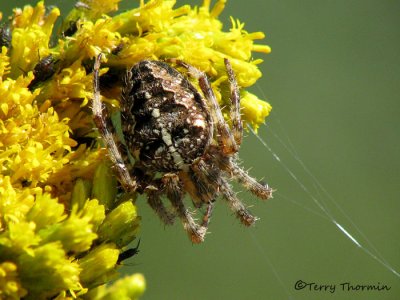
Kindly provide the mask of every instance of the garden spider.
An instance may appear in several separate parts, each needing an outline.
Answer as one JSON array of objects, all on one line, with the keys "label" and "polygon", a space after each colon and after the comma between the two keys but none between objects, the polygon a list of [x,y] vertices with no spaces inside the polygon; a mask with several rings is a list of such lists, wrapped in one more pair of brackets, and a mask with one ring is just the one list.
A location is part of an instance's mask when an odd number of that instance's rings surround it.
[{"label": "garden spider", "polygon": [[[231,111],[232,130],[225,121],[220,108],[206,75],[192,66],[178,60],[168,60],[186,69],[189,75],[197,79],[203,95],[198,92],[188,79],[165,62],[144,60],[127,70],[123,82],[120,102],[122,131],[125,139],[125,144],[120,142],[108,114],[100,100],[99,71],[101,59],[101,53],[94,63],[94,88],[93,109],[94,121],[109,152],[109,156],[113,164],[120,183],[127,192],[137,192],[147,195],[148,203],[165,224],[172,224],[176,215],[180,218],[192,242],[199,243],[203,241],[205,236],[215,200],[220,195],[226,199],[231,209],[245,226],[250,226],[257,220],[237,197],[228,180],[235,179],[262,200],[272,197],[272,190],[268,185],[259,183],[237,165],[237,153],[242,140],[242,124],[240,114],[240,100],[238,88],[230,62],[224,59],[230,85]],[[205,204],[207,208],[200,224],[196,223],[192,215],[185,206],[183,200],[187,192],[190,196],[195,207],[200,208]],[[169,211],[160,199],[164,194],[171,202],[174,212]]]}]

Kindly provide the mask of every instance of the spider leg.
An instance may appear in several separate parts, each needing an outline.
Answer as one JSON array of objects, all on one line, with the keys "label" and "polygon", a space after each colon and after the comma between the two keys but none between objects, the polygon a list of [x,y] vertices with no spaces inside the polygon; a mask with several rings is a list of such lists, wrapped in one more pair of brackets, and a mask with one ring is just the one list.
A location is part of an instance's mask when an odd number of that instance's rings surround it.
[{"label": "spider leg", "polygon": [[258,197],[266,200],[270,198],[272,198],[273,189],[267,184],[263,184],[259,182],[248,174],[247,172],[237,165],[237,163],[233,161],[231,161],[230,165],[229,163],[229,168],[232,173],[227,172],[240,183],[248,190]]},{"label": "spider leg", "polygon": [[199,226],[194,220],[192,216],[183,203],[184,192],[183,192],[181,183],[180,183],[178,175],[171,173],[166,173],[162,178],[167,196],[171,202],[182,222],[184,227],[193,243],[200,243],[204,241],[204,237],[208,228],[204,226]]},{"label": "spider leg", "polygon": [[194,164],[192,166],[193,171],[199,174],[203,174],[203,176],[207,178],[210,186],[217,184],[220,188],[218,192],[220,194],[226,199],[231,209],[236,215],[243,224],[247,226],[253,225],[257,218],[250,213],[241,201],[237,197],[230,185],[221,173],[215,170],[219,170],[215,168],[210,168],[204,160],[201,160]]},{"label": "spider leg", "polygon": [[232,124],[232,130],[235,141],[238,146],[240,146],[242,141],[243,135],[243,127],[241,119],[240,108],[240,97],[238,85],[230,62],[229,60],[225,58],[224,61],[227,72],[230,85],[230,94],[231,104],[230,117]]},{"label": "spider leg", "polygon": [[132,114],[132,110],[134,103],[134,98],[130,96],[130,94],[133,88],[132,73],[131,69],[127,69],[125,76],[123,78],[123,82],[124,82],[121,93],[120,105],[121,109],[121,117],[123,120],[122,125],[123,123],[123,132],[133,132],[132,128],[134,128],[136,123],[134,115]]},{"label": "spider leg", "polygon": [[168,210],[164,205],[160,197],[160,190],[154,186],[150,185],[145,188],[145,192],[147,195],[148,199],[148,203],[165,225],[171,225],[175,222],[174,221],[175,216],[170,212]]},{"label": "spider leg", "polygon": [[[130,165],[127,155],[125,154],[121,154],[120,149],[124,147],[119,141],[116,136],[115,129],[107,113],[103,114],[106,109],[100,99],[99,72],[102,54],[99,54],[96,59],[93,71],[93,87],[94,91],[92,109],[94,121],[108,150],[110,159],[115,167],[119,180],[124,189],[130,192],[135,191],[137,187],[136,180],[131,177],[129,170],[127,166]],[[126,151],[122,152],[126,153]]]},{"label": "spider leg", "polygon": [[206,212],[203,216],[202,223],[202,227],[208,228],[208,226],[210,221],[214,206],[214,202],[209,202],[207,206],[207,208]]},{"label": "spider leg", "polygon": [[228,202],[228,204],[233,212],[234,212],[241,222],[246,226],[250,226],[254,224],[258,219],[257,217],[253,216],[236,195],[234,191],[232,189],[230,185],[226,180],[225,178],[221,178],[221,192],[223,196]]},{"label": "spider leg", "polygon": [[185,189],[190,195],[192,199],[195,206],[199,208],[205,203],[207,203],[207,207],[206,211],[203,216],[202,221],[202,226],[208,228],[214,206],[215,200],[219,192],[209,181],[207,178],[203,179],[201,175],[197,175],[197,173],[192,170],[190,173],[190,177],[186,172],[181,172],[179,175],[183,182]]},{"label": "spider leg", "polygon": [[[216,160],[221,164],[225,161],[228,161],[223,168],[230,176],[234,178],[246,188],[258,197],[264,199],[268,199],[272,197],[273,190],[269,186],[268,184],[262,184],[248,174],[248,173],[238,166],[236,157],[229,157],[222,160],[220,155],[220,159]],[[236,79],[230,63],[228,59],[224,59],[225,64],[227,71],[230,84],[231,102],[232,102],[230,116],[232,123],[233,134],[237,145],[241,144],[243,136],[243,127],[240,112],[240,98],[239,91]]]},{"label": "spider leg", "polygon": [[180,172],[179,175],[184,185],[184,189],[189,193],[191,199],[192,199],[193,203],[196,208],[200,208],[204,203],[209,203],[214,201],[216,197],[217,191],[213,187],[208,184],[208,181],[203,180],[201,176],[200,176],[194,172]]},{"label": "spider leg", "polygon": [[267,199],[272,198],[273,189],[267,184],[260,183],[239,166],[236,157],[228,157],[221,155],[215,147],[210,147],[209,151],[213,161],[218,162],[218,167],[226,173],[230,178],[235,179],[241,184],[248,190],[258,197],[262,199]]},{"label": "spider leg", "polygon": [[[230,129],[228,125],[225,121],[221,111],[220,107],[207,76],[202,72],[196,68],[180,60],[170,59],[170,61],[174,62],[179,65],[185,68],[189,71],[190,75],[197,79],[200,87],[210,107],[211,117],[213,122],[216,126],[217,134],[217,140],[220,147],[223,153],[228,155],[238,152],[238,145],[237,145]],[[236,120],[238,118],[235,116]]]}]

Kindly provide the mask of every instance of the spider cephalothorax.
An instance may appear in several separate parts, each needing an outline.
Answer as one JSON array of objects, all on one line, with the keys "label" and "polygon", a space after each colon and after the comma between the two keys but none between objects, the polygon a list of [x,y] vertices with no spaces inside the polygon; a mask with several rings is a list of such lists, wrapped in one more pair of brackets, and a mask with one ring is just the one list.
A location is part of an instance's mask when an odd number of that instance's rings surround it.
[{"label": "spider cephalothorax", "polygon": [[[206,233],[214,202],[218,196],[224,197],[242,223],[249,226],[257,220],[236,196],[229,183],[229,179],[235,179],[260,198],[265,199],[271,197],[272,191],[269,186],[259,183],[237,165],[237,154],[242,138],[242,124],[240,116],[240,99],[237,84],[229,61],[224,59],[231,89],[231,129],[225,121],[218,103],[206,75],[192,66],[177,60],[170,60],[178,65],[184,67],[190,75],[198,79],[202,94],[178,71],[165,62],[143,60],[128,70],[124,79],[120,101],[121,111],[121,121],[125,144],[120,142],[110,121],[107,114],[103,114],[103,107],[100,100],[99,73],[101,54],[96,61],[94,71],[94,89],[93,112],[95,122],[109,151],[110,158],[115,167],[118,179],[124,188],[130,192],[135,191],[146,194],[150,205],[165,224],[171,224],[176,216],[179,216],[191,240],[195,243],[202,242]],[[201,224],[197,224],[183,202],[187,192],[197,208],[208,205]],[[174,209],[171,213],[160,200],[163,194],[169,199]]]}]

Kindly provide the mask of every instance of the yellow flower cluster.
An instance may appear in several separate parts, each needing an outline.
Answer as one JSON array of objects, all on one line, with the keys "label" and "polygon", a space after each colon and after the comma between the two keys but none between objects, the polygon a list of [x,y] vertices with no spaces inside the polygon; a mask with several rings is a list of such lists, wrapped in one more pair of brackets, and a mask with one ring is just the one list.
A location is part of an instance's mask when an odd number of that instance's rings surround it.
[{"label": "yellow flower cluster", "polygon": [[[49,298],[64,299],[84,297],[88,299],[136,299],[143,293],[145,285],[143,275],[137,274],[118,280],[111,285],[103,285],[116,277],[120,254],[137,235],[140,220],[131,199],[117,195],[117,183],[108,164],[103,161],[107,152],[94,146],[97,135],[94,129],[89,103],[92,96],[92,78],[93,58],[100,53],[104,53],[103,74],[109,67],[124,69],[145,58],[161,60],[171,58],[180,59],[206,72],[222,105],[227,104],[229,89],[223,58],[229,58],[241,87],[243,121],[256,129],[270,112],[271,106],[244,89],[254,84],[261,75],[258,66],[260,59],[252,60],[252,52],[270,53],[269,46],[253,44],[255,40],[265,37],[261,32],[249,33],[244,30],[243,24],[232,18],[232,28],[226,33],[218,17],[225,5],[225,0],[218,0],[212,8],[208,0],[198,7],[183,6],[175,8],[175,0],[151,0],[146,3],[142,0],[137,8],[109,17],[107,13],[118,10],[118,0],[84,0],[78,2],[58,31],[53,27],[60,14],[58,7],[47,11],[43,2],[15,10],[9,25],[0,26],[0,274],[0,298],[44,299]],[[119,88],[107,92],[107,99],[114,107],[118,107]]]}]

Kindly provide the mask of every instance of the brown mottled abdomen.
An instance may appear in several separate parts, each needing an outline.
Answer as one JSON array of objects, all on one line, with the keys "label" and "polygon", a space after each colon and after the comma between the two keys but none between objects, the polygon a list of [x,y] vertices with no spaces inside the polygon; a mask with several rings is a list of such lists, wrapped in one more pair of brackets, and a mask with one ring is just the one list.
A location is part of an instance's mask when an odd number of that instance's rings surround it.
[{"label": "brown mottled abdomen", "polygon": [[[121,103],[126,106],[122,110],[122,125],[124,136],[130,151],[148,169],[159,171],[172,171],[183,170],[197,158],[202,156],[212,138],[212,126],[207,108],[203,98],[186,78],[176,70],[164,62],[144,60],[138,63],[131,69],[130,82],[132,83],[128,90],[124,90],[125,98]],[[125,120],[130,119],[127,115],[133,116],[134,124],[126,124]]]}]

